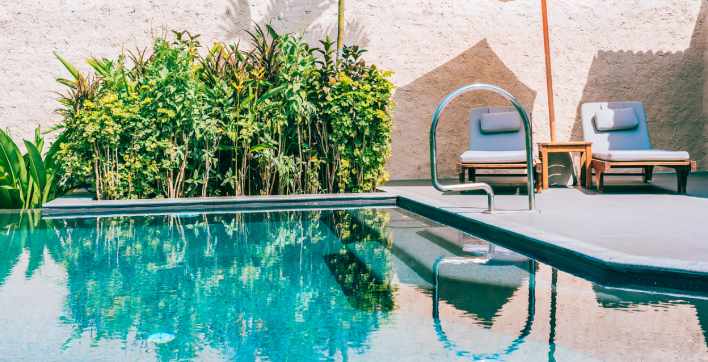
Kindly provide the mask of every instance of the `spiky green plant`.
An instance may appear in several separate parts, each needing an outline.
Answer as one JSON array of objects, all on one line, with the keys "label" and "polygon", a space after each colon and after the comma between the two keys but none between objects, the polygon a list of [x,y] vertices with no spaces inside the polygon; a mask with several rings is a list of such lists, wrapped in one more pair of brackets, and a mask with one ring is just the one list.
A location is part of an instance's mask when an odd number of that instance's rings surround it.
[{"label": "spiky green plant", "polygon": [[34,142],[23,140],[28,153],[23,154],[11,138],[8,129],[7,133],[0,130],[0,209],[29,209],[39,207],[43,204],[67,193],[80,185],[69,186],[60,182],[58,174],[57,155],[60,146],[63,140],[61,137],[55,142],[42,159],[41,152],[44,145],[44,138],[41,137],[39,126],[35,132],[35,138]]}]

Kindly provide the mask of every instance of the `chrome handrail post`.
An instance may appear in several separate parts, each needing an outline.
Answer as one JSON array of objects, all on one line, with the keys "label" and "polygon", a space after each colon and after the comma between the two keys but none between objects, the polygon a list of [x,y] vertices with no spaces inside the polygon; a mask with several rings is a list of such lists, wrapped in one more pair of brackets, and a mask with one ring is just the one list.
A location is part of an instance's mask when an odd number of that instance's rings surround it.
[{"label": "chrome handrail post", "polygon": [[533,173],[533,148],[532,131],[530,119],[517,99],[508,92],[496,86],[485,84],[473,84],[458,89],[446,97],[436,110],[432,120],[430,136],[431,177],[433,185],[437,190],[442,192],[449,191],[457,191],[483,189],[488,195],[488,210],[484,213],[496,213],[494,202],[494,192],[490,185],[483,183],[477,183],[453,185],[444,185],[440,184],[437,174],[436,143],[436,131],[440,115],[448,104],[455,98],[460,95],[469,91],[482,90],[487,90],[499,94],[511,102],[520,115],[524,126],[526,142],[526,150],[527,172],[529,201],[529,211],[538,212],[535,207],[535,191]]}]

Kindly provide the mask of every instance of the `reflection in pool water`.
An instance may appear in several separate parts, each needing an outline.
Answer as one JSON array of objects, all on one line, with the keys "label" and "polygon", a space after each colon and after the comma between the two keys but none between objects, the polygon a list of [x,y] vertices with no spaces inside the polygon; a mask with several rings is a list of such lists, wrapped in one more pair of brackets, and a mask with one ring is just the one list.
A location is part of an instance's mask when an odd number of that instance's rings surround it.
[{"label": "reflection in pool water", "polygon": [[399,209],[362,209],[358,210],[111,217],[75,219],[43,219],[36,213],[0,214],[0,355],[10,359],[47,360],[94,360],[157,359],[310,361],[315,360],[591,360],[707,359],[708,304],[705,300],[604,288],[536,262],[511,251]]}]

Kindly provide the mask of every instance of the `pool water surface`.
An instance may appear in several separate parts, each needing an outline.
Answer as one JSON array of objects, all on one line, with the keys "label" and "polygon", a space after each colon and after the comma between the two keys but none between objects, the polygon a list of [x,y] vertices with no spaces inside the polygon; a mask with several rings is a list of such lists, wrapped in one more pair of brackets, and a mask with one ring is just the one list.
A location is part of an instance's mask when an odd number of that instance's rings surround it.
[{"label": "pool water surface", "polygon": [[697,297],[677,296],[602,287],[501,247],[398,208],[241,213],[237,212],[84,218],[44,219],[37,213],[0,213],[0,360],[57,361],[98,360],[375,361],[458,361],[481,360],[523,361],[660,360],[708,360],[708,301]]}]

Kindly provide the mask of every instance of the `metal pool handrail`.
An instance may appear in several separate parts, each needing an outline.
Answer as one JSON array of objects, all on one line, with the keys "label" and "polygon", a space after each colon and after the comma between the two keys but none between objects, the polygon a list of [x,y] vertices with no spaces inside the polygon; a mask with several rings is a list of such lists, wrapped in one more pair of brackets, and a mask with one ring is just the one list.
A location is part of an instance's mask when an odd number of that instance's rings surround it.
[{"label": "metal pool handrail", "polygon": [[[508,92],[498,87],[487,84],[472,84],[461,88],[448,95],[438,107],[433,117],[430,132],[431,177],[433,185],[437,190],[442,192],[449,191],[457,191],[483,189],[488,195],[488,209],[485,213],[493,214],[498,213],[529,212],[540,212],[535,207],[535,198],[533,174],[532,135],[531,123],[519,101]],[[507,211],[500,212],[495,210],[494,199],[494,192],[490,185],[483,183],[477,183],[453,185],[440,185],[437,175],[436,144],[436,131],[440,115],[446,106],[455,98],[460,95],[469,91],[475,91],[477,90],[487,90],[499,94],[509,100],[519,113],[523,122],[526,138],[526,153],[527,169],[529,204],[529,210]]]}]

